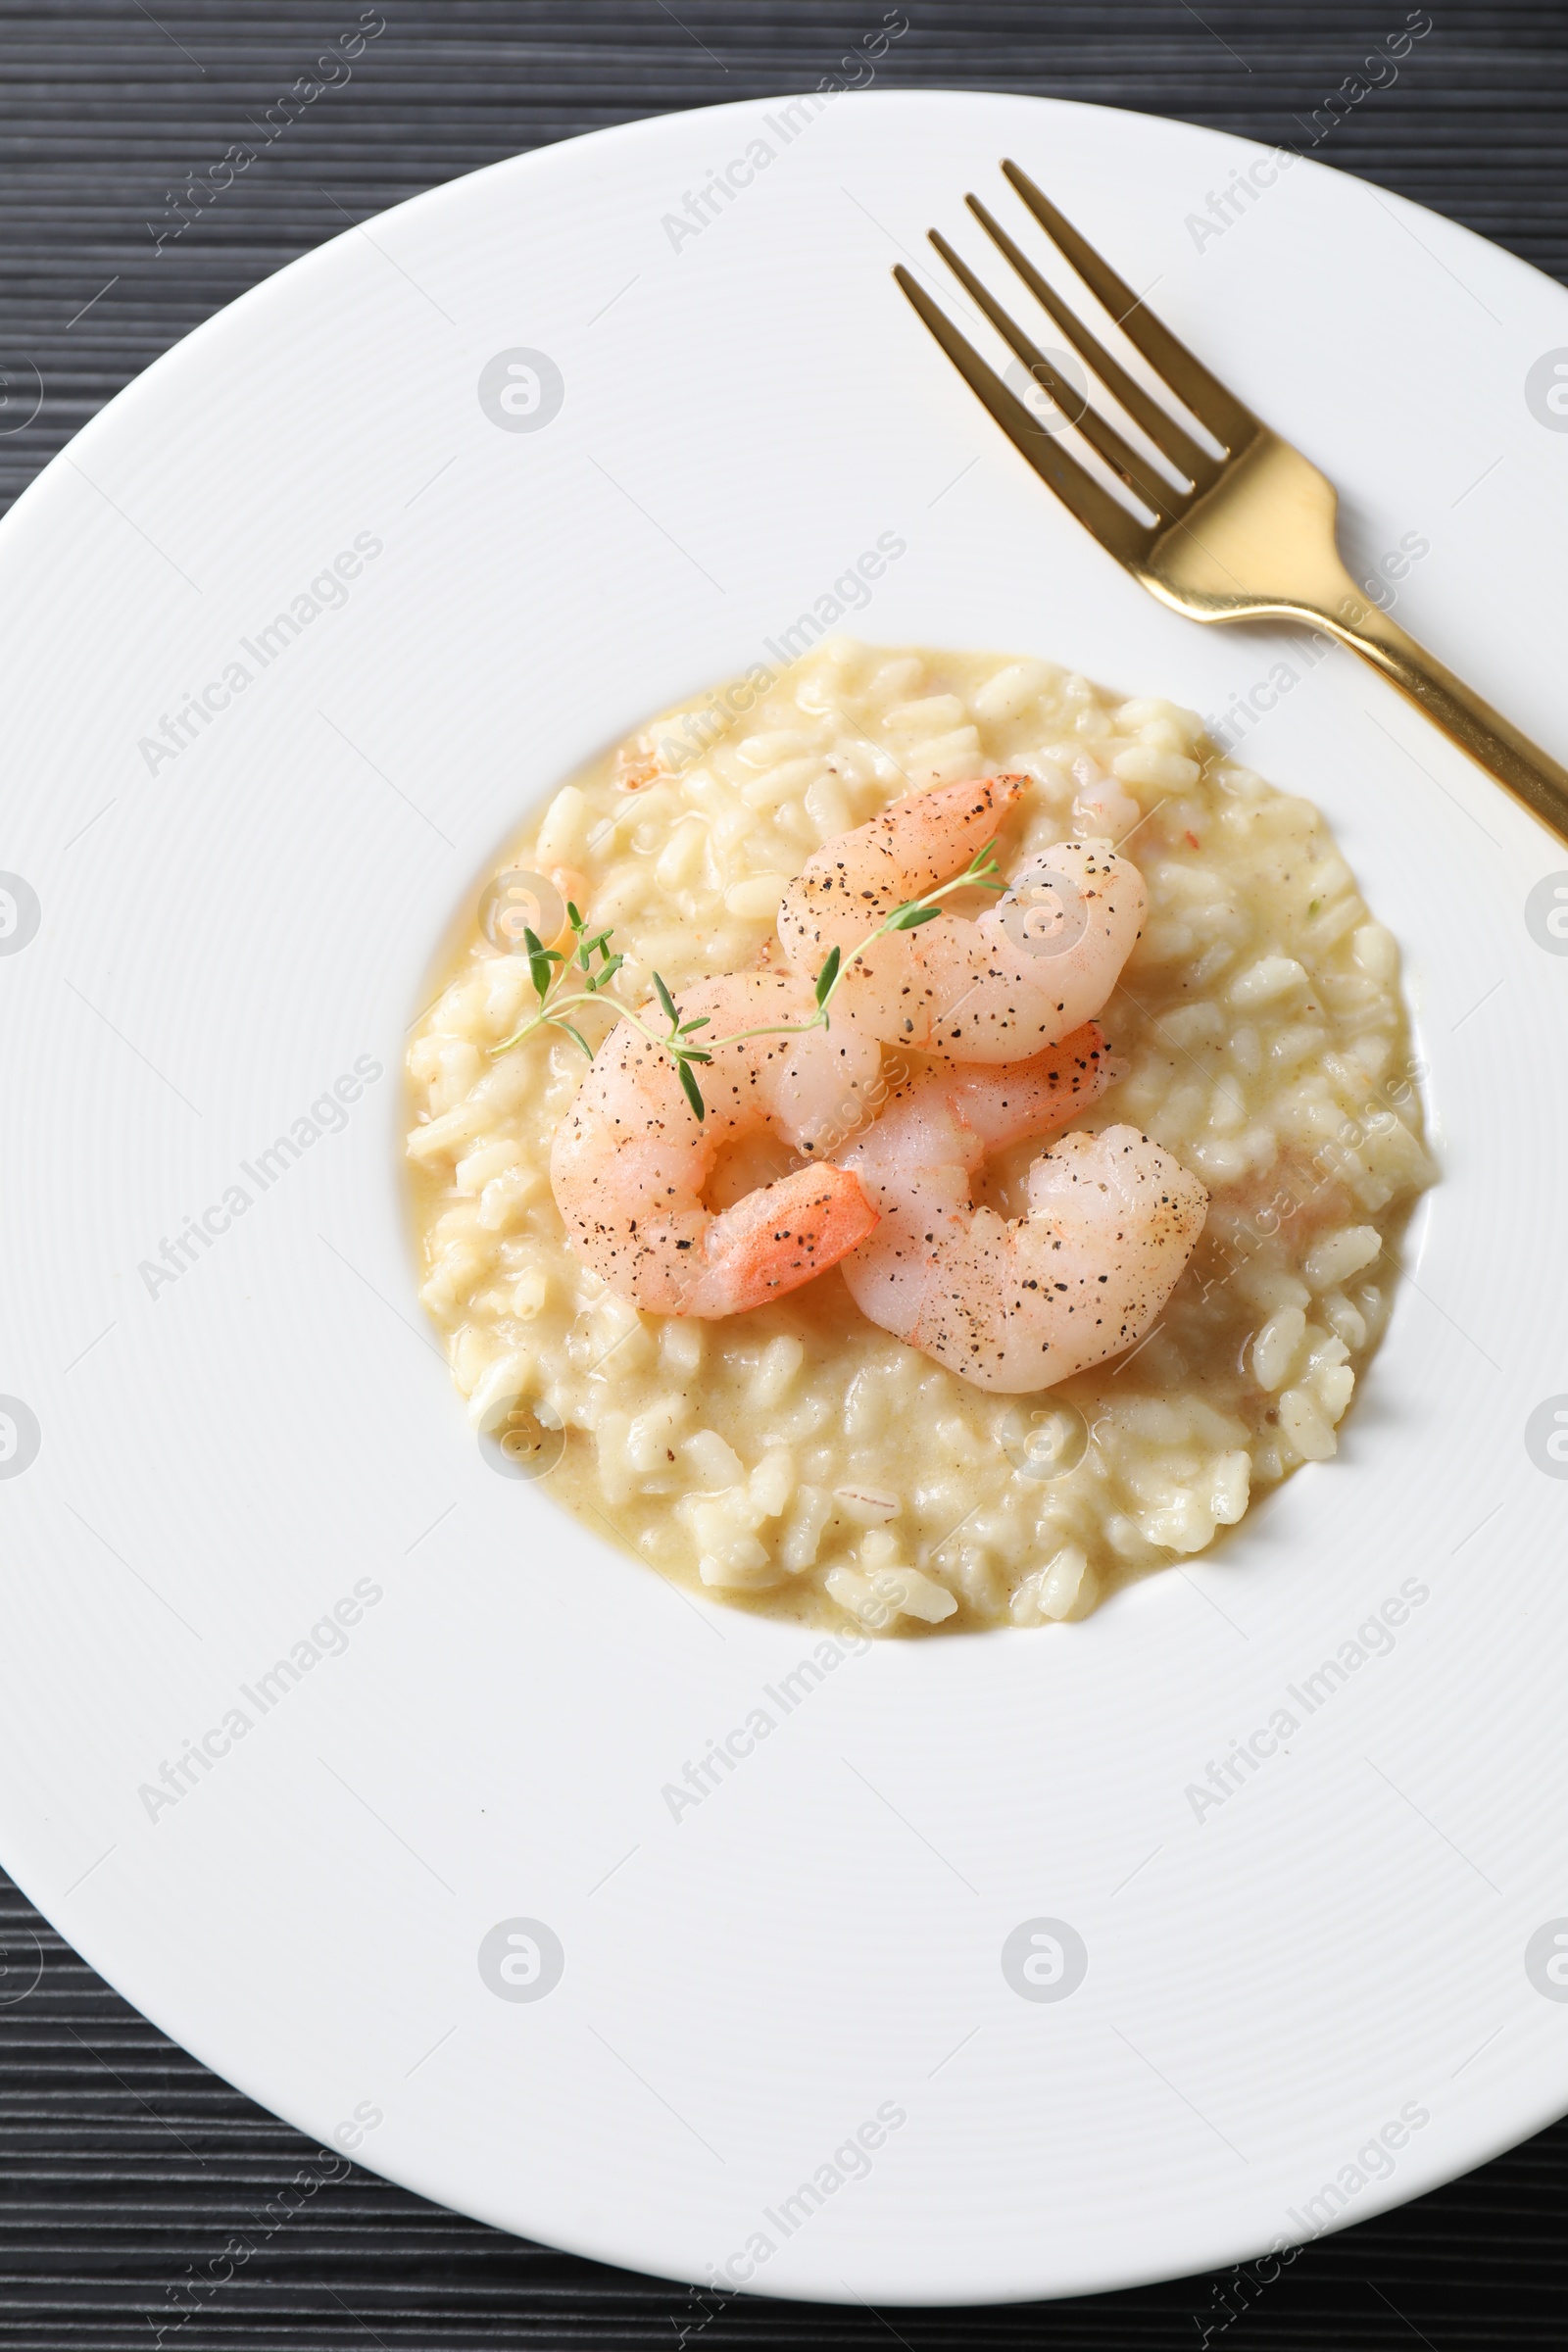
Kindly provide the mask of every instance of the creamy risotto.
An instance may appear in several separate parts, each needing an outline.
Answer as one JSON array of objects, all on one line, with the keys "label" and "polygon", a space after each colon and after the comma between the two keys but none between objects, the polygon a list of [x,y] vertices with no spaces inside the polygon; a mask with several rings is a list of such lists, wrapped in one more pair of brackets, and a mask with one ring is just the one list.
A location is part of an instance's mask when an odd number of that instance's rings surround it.
[{"label": "creamy risotto", "polygon": [[[445,1336],[455,1381],[496,1467],[528,1479],[666,1576],[729,1601],[819,1627],[901,1633],[1081,1619],[1118,1582],[1199,1552],[1301,1462],[1325,1461],[1389,1312],[1401,1220],[1432,1175],[1393,936],[1371,916],[1321,814],[1215,750],[1194,715],[1159,700],[1125,700],[1039,660],[875,649],[834,639],[778,676],[760,670],[666,716],[557,793],[490,885],[409,1049],[412,1166],[423,1301]],[[710,1322],[645,1315],[607,1289],[569,1250],[549,1178],[552,1139],[589,1065],[577,1046],[554,1028],[496,1052],[538,1004],[514,911],[550,928],[568,899],[626,959],[607,996],[641,1007],[657,970],[672,988],[780,960],[774,925],[783,885],[820,846],[906,795],[1004,769],[1029,779],[998,837],[1003,874],[1054,842],[1111,838],[1146,877],[1151,911],[1104,1011],[1114,1079],[1079,1126],[1134,1125],[1200,1177],[1211,1200],[1201,1242],[1153,1328],[1122,1355],[1034,1396],[988,1394],[862,1318],[836,1267],[774,1303]],[[773,1142],[736,1147],[710,1188],[717,1208],[801,1164]],[[1038,1140],[1001,1152],[976,1182],[975,1200],[1017,1217]],[[889,1083],[919,1074],[926,1056],[888,1049]],[[594,1005],[574,1017],[597,1048],[613,1014]]]}]

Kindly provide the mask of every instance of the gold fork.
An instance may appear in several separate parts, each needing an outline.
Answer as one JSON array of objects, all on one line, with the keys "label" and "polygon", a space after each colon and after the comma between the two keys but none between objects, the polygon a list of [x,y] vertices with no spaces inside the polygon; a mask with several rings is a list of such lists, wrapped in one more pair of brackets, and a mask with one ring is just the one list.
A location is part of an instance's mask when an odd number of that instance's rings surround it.
[{"label": "gold fork", "polygon": [[893,274],[928,328],[1021,455],[1105,551],[1166,605],[1202,622],[1276,618],[1326,631],[1364,658],[1562,839],[1568,840],[1568,773],[1360,594],[1338,554],[1335,489],[1320,471],[1243,405],[1161,322],[1016,165],[1004,161],[1002,170],[1020,199],[1111,319],[1222,454],[1212,454],[1104,348],[976,196],[965,199],[984,231],[1105,390],[1181,478],[1174,482],[1068,383],[938,231],[929,234],[942,259],[1032,376],[1152,519],[1143,519],[1080,464],[981,358],[908,270],[900,265]]}]

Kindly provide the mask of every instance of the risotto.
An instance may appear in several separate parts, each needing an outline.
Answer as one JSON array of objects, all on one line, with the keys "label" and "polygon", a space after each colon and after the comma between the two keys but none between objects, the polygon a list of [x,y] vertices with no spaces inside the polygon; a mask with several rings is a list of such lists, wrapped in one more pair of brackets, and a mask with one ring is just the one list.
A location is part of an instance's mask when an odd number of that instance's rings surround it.
[{"label": "risotto", "polygon": [[[1194,715],[1160,700],[1125,700],[1039,660],[873,649],[838,638],[778,675],[762,669],[664,717],[559,791],[491,881],[409,1046],[412,1172],[422,1300],[444,1335],[456,1385],[496,1469],[528,1479],[668,1578],[737,1604],[825,1629],[907,1634],[1080,1619],[1117,1583],[1203,1550],[1262,1492],[1307,1461],[1325,1461],[1389,1312],[1401,1221],[1432,1176],[1394,938],[1369,912],[1321,814],[1217,751]],[[549,1180],[552,1141],[589,1067],[579,1045],[551,1027],[498,1052],[538,1004],[519,921],[561,937],[568,901],[626,961],[577,1020],[590,1049],[610,1034],[615,1002],[641,1007],[658,972],[671,989],[779,961],[775,923],[784,885],[818,848],[902,797],[1001,770],[1026,779],[998,835],[1001,871],[1063,840],[1110,838],[1146,879],[1149,918],[1100,1020],[1110,1044],[1112,1083],[1076,1126],[1135,1126],[1200,1179],[1211,1203],[1197,1250],[1152,1329],[1115,1358],[1031,1396],[989,1394],[863,1318],[836,1267],[770,1303],[712,1322],[642,1313],[600,1282],[569,1247]],[[802,1163],[770,1139],[737,1146],[715,1171],[709,1198],[720,1208]],[[1024,1176],[1041,1143],[1001,1150],[976,1180],[975,1199],[1010,1218],[1025,1213]],[[917,1077],[929,1057],[890,1048],[887,1083]]]}]

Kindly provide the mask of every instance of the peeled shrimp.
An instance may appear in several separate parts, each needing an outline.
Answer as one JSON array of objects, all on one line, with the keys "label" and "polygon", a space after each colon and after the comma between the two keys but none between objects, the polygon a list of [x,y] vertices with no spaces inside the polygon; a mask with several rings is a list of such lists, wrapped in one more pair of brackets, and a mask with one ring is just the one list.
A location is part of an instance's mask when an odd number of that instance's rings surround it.
[{"label": "peeled shrimp", "polygon": [[[992,1063],[1017,1061],[1064,1038],[1105,1004],[1140,932],[1148,906],[1143,877],[1106,842],[1056,843],[1014,874],[1006,897],[972,920],[945,912],[915,928],[887,935],[845,969],[832,1013],[877,1038],[955,1059]],[[846,957],[894,908],[956,876],[991,839],[1026,779],[1003,774],[906,797],[868,823],[825,843],[789,886],[780,905],[777,933],[795,971],[813,980],[834,947]]]},{"label": "peeled shrimp", "polygon": [[[880,1065],[880,1046],[846,1024],[798,1036],[761,1036],[718,1047],[699,1074],[707,1114],[700,1123],[682,1091],[675,1063],[666,1052],[624,1021],[606,1040],[553,1141],[552,1186],[572,1248],[613,1292],[641,1309],[658,1314],[716,1318],[750,1309],[803,1285],[867,1238],[878,1215],[858,1176],[824,1158],[758,1189],[721,1213],[704,1206],[703,1193],[723,1148],[765,1127],[802,1154],[825,1154],[865,1116]],[[681,1021],[708,1016],[710,1027],[692,1036],[693,1045],[744,1029],[810,1020],[816,1007],[811,988],[788,973],[751,972],[710,980],[679,993]]]},{"label": "peeled shrimp", "polygon": [[840,1155],[882,1213],[876,1232],[841,1264],[850,1292],[867,1318],[984,1389],[1016,1395],[1046,1389],[1132,1346],[1150,1329],[1193,1251],[1206,1216],[1207,1193],[1171,1155],[1128,1125],[1067,1135],[1034,1161],[1027,1178],[1029,1214],[1014,1222],[971,1203],[970,1179],[990,1150],[1060,1127],[1095,1100],[1106,1084],[1103,1036],[1092,1022],[1045,1054],[1004,1068],[933,1069],[894,1098],[878,1122]]}]

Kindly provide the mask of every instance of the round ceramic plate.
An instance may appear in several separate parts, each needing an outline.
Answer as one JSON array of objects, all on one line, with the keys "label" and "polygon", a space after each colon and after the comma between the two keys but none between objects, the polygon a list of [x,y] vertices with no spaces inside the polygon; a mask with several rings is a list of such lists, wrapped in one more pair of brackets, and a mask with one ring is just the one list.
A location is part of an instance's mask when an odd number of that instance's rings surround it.
[{"label": "round ceramic plate", "polygon": [[[1314,662],[1287,635],[1194,628],[1141,594],[1038,486],[930,343],[889,275],[935,222],[967,242],[961,197],[1018,158],[1217,371],[1340,485],[1352,565],[1442,657],[1561,755],[1562,496],[1568,296],[1464,231],[1308,161],[1249,173],[1262,151],[1180,124],[1022,98],[879,94],[723,108],[612,130],[478,173],[341,236],[191,335],[78,435],[0,532],[6,793],[1,952],[0,1857],[66,1937],[171,2035],[304,2132],[450,2207],[614,2263],[798,2297],[975,2301],[1096,2289],[1230,2263],[1412,2197],[1568,2107],[1568,1769],[1560,1698],[1568,1658],[1568,1240],[1561,1211],[1568,856],[1347,655]],[[416,1302],[400,1179],[400,1051],[441,940],[523,812],[640,716],[754,662],[886,531],[907,546],[847,624],[868,640],[1024,650],[1223,717],[1272,782],[1316,798],[1406,956],[1444,1180],[1420,1215],[1392,1329],[1332,1463],[1303,1469],[1213,1556],[1154,1575],[1074,1628],[876,1646],[821,1664],[802,1632],[694,1602],[490,1466]],[[759,1708],[771,1734],[694,1807],[665,1791]]]}]

